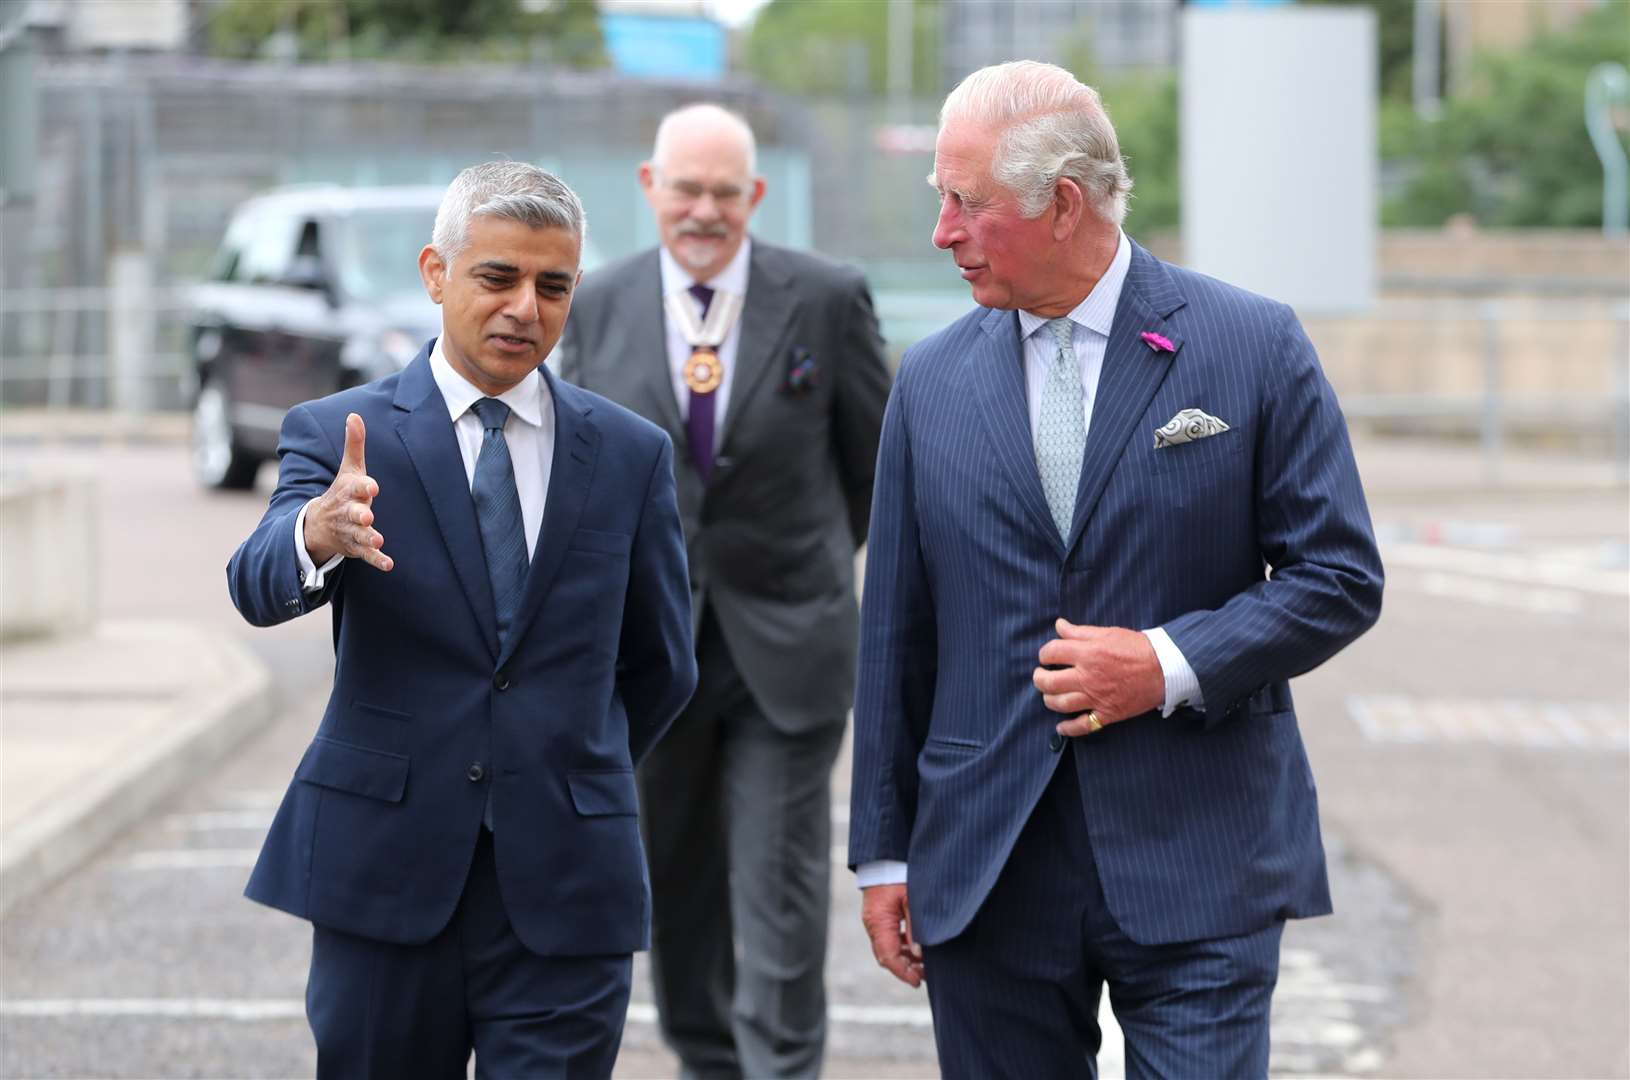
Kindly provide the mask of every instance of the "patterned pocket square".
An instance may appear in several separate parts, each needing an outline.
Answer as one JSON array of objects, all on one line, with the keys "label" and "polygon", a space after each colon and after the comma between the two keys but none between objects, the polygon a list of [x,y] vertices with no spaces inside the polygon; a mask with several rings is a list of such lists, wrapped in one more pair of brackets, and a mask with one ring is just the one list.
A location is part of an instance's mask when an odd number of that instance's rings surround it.
[{"label": "patterned pocket square", "polygon": [[800,346],[794,348],[789,355],[788,365],[784,381],[778,389],[782,394],[801,395],[810,392],[819,381],[820,373],[820,366],[813,354],[806,348]]},{"label": "patterned pocket square", "polygon": [[1185,408],[1177,413],[1174,417],[1155,431],[1155,449],[1180,445],[1229,431],[1230,427],[1227,423],[1196,408]]}]

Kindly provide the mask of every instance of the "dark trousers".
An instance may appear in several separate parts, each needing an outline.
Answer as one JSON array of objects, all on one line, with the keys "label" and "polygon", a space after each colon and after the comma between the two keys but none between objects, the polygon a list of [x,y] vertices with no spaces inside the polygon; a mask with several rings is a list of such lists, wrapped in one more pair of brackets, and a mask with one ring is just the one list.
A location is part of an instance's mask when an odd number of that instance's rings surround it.
[{"label": "dark trousers", "polygon": [[1244,936],[1157,946],[1138,945],[1120,932],[1108,911],[1087,832],[1073,753],[1066,752],[992,891],[970,928],[953,940],[925,949],[925,973],[941,1069],[947,1079],[1094,1077],[1101,1034],[1097,1020],[1101,990],[1107,982],[1112,1008],[1125,1036],[1128,1080],[1149,1077],[1221,1079],[1266,1077],[1268,1067],[1270,1002],[1277,977],[1282,921]]},{"label": "dark trousers", "polygon": [[830,777],[844,730],[841,717],[813,732],[791,735],[775,730],[743,683],[711,611],[706,611],[698,635],[699,687],[689,706],[639,768],[642,823],[653,887],[653,983],[664,1037],[679,1057],[686,1077],[814,1077],[821,1067],[826,1031],[824,975],[831,871]]},{"label": "dark trousers", "polygon": [[307,995],[307,1015],[318,1046],[318,1078],[398,1080],[463,1080],[472,1048],[480,1078],[605,1078],[611,1074],[621,1040],[631,988],[631,956],[543,957],[528,951],[514,933],[500,896],[491,834],[483,829],[463,896],[448,926],[427,944],[408,946],[379,942],[316,926]]}]

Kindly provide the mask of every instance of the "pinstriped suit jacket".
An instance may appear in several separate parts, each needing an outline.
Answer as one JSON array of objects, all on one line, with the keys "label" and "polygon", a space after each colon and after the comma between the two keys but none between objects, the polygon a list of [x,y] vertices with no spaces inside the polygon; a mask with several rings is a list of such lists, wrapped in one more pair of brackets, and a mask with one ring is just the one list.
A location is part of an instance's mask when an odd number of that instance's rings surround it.
[{"label": "pinstriped suit jacket", "polygon": [[[1304,332],[1288,307],[1157,260],[1136,244],[1104,359],[1069,537],[1059,537],[1047,507],[1032,452],[1016,314],[980,308],[906,352],[887,410],[878,465],[863,603],[849,861],[908,860],[914,934],[937,945],[963,931],[988,893],[1064,751],[1077,756],[1086,820],[1111,915],[1133,941],[1158,944],[1232,935],[1331,910],[1314,787],[1286,680],[1316,667],[1368,628],[1379,614],[1383,574],[1343,418]],[[1166,629],[1198,674],[1206,709],[1147,714],[1054,750],[1054,723],[1030,677],[1058,615],[1080,624]],[[1185,407],[1198,407],[1231,425],[1220,435],[1157,451],[1153,431]],[[1170,338],[1176,353],[1155,352],[1139,338],[1147,330]]]}]

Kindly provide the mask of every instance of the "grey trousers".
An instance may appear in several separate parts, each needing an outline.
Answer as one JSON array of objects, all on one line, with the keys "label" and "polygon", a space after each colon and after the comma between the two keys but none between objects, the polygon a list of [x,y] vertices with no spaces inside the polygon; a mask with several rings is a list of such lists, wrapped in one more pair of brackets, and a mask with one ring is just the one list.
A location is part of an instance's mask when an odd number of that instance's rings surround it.
[{"label": "grey trousers", "polygon": [[842,716],[812,732],[788,735],[774,729],[742,682],[711,612],[706,612],[698,635],[699,687],[689,706],[640,767],[641,821],[654,893],[652,975],[664,1038],[681,1060],[683,1075],[712,1078],[814,1077],[820,1072],[827,1030],[824,973],[830,888],[830,777],[843,735]]}]

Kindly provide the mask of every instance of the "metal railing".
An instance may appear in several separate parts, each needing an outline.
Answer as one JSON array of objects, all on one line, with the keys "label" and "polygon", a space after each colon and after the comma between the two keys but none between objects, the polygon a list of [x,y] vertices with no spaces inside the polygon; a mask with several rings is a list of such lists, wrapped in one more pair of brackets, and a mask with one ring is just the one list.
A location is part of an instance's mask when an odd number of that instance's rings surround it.
[{"label": "metal railing", "polygon": [[114,408],[134,412],[181,408],[189,402],[194,374],[184,348],[188,288],[174,287],[142,290],[137,294],[114,288],[13,289],[0,291],[0,404],[18,406]]},{"label": "metal railing", "polygon": [[[1349,420],[1382,428],[1442,426],[1480,440],[1488,477],[1495,480],[1513,435],[1549,434],[1610,448],[1621,480],[1630,480],[1630,301],[1387,300],[1361,317],[1307,321]],[[109,408],[138,413],[186,408],[191,401],[194,373],[185,348],[189,286],[144,287],[138,274],[135,287],[0,290],[0,405]],[[965,291],[883,287],[875,292],[879,319],[893,355],[970,310]]]}]

